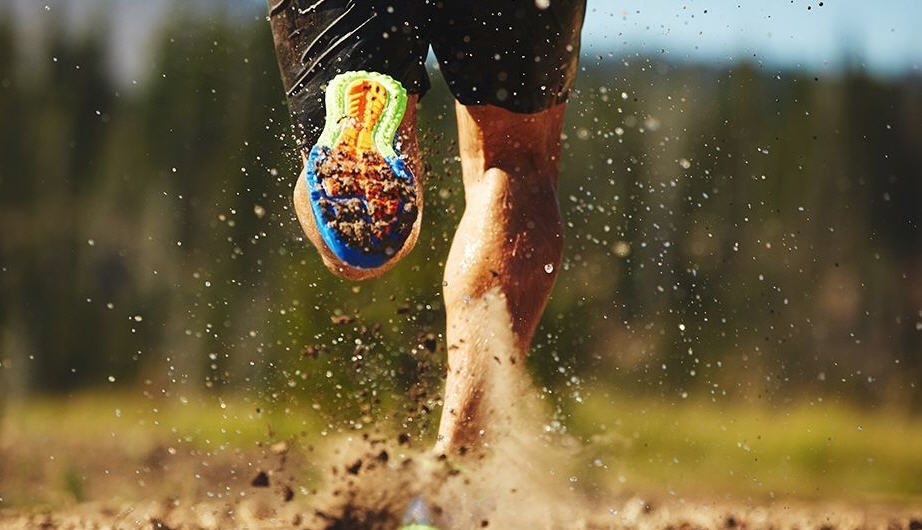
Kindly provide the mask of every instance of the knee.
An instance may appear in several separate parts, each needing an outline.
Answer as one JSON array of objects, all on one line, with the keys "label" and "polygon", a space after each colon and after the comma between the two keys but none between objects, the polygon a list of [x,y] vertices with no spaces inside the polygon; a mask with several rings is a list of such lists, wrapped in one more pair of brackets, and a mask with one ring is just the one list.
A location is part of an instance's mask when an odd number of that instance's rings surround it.
[{"label": "knee", "polygon": [[[489,105],[467,107],[459,106],[459,133],[463,138],[470,137],[467,142],[463,142],[475,159],[482,162],[481,171],[494,167],[516,174],[524,174],[549,181],[552,186],[556,187],[557,168],[559,164],[560,136],[565,105],[560,104],[535,114],[520,114]],[[465,153],[462,147],[462,158]]]}]

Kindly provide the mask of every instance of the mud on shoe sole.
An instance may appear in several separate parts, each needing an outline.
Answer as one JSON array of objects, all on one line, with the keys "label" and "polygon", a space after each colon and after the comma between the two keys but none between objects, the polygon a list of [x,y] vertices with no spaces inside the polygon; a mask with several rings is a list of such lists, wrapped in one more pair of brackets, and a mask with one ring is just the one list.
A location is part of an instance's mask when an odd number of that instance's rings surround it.
[{"label": "mud on shoe sole", "polygon": [[405,112],[407,100],[406,91],[397,81],[383,74],[356,70],[338,75],[330,83],[326,91],[326,124],[319,140],[309,153],[304,173],[313,214],[322,239],[331,252],[344,263],[355,268],[370,269],[381,267],[397,254],[407,241],[418,215],[416,181],[397,150],[396,133]]}]

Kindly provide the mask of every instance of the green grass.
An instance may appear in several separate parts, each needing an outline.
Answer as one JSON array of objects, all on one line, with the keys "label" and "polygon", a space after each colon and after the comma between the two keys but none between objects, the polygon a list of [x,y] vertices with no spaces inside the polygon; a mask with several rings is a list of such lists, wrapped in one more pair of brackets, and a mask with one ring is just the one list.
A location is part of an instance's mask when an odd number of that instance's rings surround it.
[{"label": "green grass", "polygon": [[[723,404],[682,401],[675,404],[651,398],[635,398],[597,390],[569,412],[568,429],[586,442],[580,483],[597,483],[630,491],[752,497],[838,498],[843,500],[922,501],[922,418],[887,410],[866,411],[835,403],[795,404],[783,409],[767,409],[745,403]],[[154,444],[178,441],[210,451],[254,448],[258,444],[297,436],[305,443],[320,439],[330,428],[310,403],[265,406],[243,397],[203,395],[190,398],[155,399],[116,393],[96,393],[64,398],[42,398],[8,407],[0,436],[21,443],[42,443],[61,451],[66,446],[80,447],[95,437],[118,440],[125,450],[143,455]],[[76,499],[83,495],[79,482],[67,474],[64,485]]]},{"label": "green grass", "polygon": [[6,432],[27,439],[74,441],[115,434],[127,445],[149,446],[151,441],[166,441],[177,439],[203,447],[225,444],[251,446],[257,442],[292,437],[304,432],[316,434],[323,429],[323,419],[309,404],[295,408],[290,405],[267,404],[238,396],[198,396],[148,399],[125,393],[98,392],[64,397],[43,397],[8,407],[0,435]]},{"label": "green grass", "polygon": [[[327,426],[312,406],[260,402],[241,396],[222,397],[204,394],[185,397],[178,395],[154,398],[121,391],[101,391],[70,396],[50,396],[9,404],[0,418],[0,507],[50,509],[75,502],[106,499],[138,500],[186,495],[198,496],[217,487],[215,481],[228,480],[229,465],[242,470],[241,483],[248,484],[251,465],[261,465],[272,443],[290,439],[296,451],[303,451],[306,444],[319,441]],[[165,471],[148,477],[150,462],[158,459],[166,464]],[[313,483],[319,478],[309,470],[302,470],[302,483]],[[208,479],[211,466],[219,479]]]},{"label": "green grass", "polygon": [[674,403],[650,399],[630,399],[624,396],[603,397],[605,392],[595,392],[591,398],[571,411],[571,431],[592,442],[589,450],[601,454],[598,478],[641,489],[653,488],[747,496],[793,496],[811,498],[833,497],[853,500],[922,499],[922,419],[894,411],[863,411],[838,404],[795,404],[784,409],[768,410],[748,404]]}]

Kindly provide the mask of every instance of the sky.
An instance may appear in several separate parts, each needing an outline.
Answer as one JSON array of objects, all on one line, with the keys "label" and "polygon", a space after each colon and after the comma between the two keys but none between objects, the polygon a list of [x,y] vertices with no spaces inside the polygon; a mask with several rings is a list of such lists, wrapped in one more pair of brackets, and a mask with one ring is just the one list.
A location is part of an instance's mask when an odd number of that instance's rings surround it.
[{"label": "sky", "polygon": [[713,62],[726,62],[749,57],[772,65],[827,70],[839,69],[846,59],[860,61],[872,73],[889,74],[922,69],[922,0],[699,0],[589,0],[583,38],[584,52],[594,55],[642,50],[649,53],[664,54],[672,60],[695,60]]},{"label": "sky", "polygon": [[[588,0],[583,36],[584,56],[618,57],[639,52],[664,56],[671,61],[690,61],[724,64],[741,60],[758,61],[770,67],[836,71],[847,62],[857,63],[874,75],[890,75],[922,70],[922,0],[711,0]],[[72,31],[79,31],[98,20],[94,13],[105,9],[120,19],[110,36],[113,71],[125,82],[142,77],[147,66],[150,38],[169,11],[170,0],[1,0],[0,11],[9,10],[23,23],[16,25],[24,40],[39,30],[42,17],[60,15],[69,20]],[[266,0],[195,0],[203,10],[226,2],[236,4],[241,17],[265,17]]]}]

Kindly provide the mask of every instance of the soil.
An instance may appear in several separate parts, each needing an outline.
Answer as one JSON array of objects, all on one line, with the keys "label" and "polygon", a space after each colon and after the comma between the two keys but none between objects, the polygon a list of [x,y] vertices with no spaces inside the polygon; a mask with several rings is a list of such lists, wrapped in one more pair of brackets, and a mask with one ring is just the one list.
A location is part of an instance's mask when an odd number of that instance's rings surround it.
[{"label": "soil", "polygon": [[318,161],[315,169],[318,179],[328,198],[320,200],[324,220],[349,246],[360,249],[369,254],[381,254],[393,245],[393,241],[402,241],[408,236],[417,217],[417,202],[416,189],[411,182],[396,177],[384,159],[377,153],[367,152],[357,158],[350,149],[343,145],[338,145],[325,157]]},{"label": "soil", "polygon": [[[381,530],[398,528],[414,498],[424,499],[430,522],[444,529],[492,528],[629,529],[853,529],[922,530],[922,507],[806,502],[784,499],[767,502],[703,499],[670,495],[641,495],[636,492],[589,492],[550,486],[545,475],[483,455],[456,462],[412,447],[409,436],[386,437],[367,434],[340,438],[322,450],[285,440],[262,446],[258,452],[208,456],[208,466],[202,466],[204,455],[190,448],[155,448],[135,462],[130,455],[104,450],[105,459],[93,464],[121,470],[122,476],[112,478],[119,491],[98,488],[91,496],[112,499],[0,510],[0,528],[153,529],[283,528]],[[316,489],[305,485],[302,479],[318,468],[323,469],[323,486]],[[196,488],[188,489],[177,485],[195,476]],[[144,495],[135,501],[117,500],[126,495]],[[83,469],[87,472],[107,476],[101,469]],[[0,479],[0,488],[11,485],[8,477]]]},{"label": "soil", "polygon": [[[415,500],[422,499],[431,523],[445,530],[478,528],[519,529],[782,529],[815,530],[854,529],[922,530],[922,506],[772,498],[696,496],[664,491],[610,490],[582,479],[588,453],[564,435],[544,433],[539,426],[519,421],[513,435],[491,444],[489,451],[470,451],[464,457],[450,458],[429,451],[431,442],[417,432],[371,427],[318,438],[304,432],[279,440],[270,428],[264,440],[249,446],[167,435],[166,423],[153,431],[71,430],[31,424],[0,433],[0,528],[135,529],[170,529],[279,528],[387,530],[398,529]],[[432,370],[445,352],[434,333],[421,332],[418,338],[417,382],[407,390],[409,401],[400,411],[398,425],[422,427],[428,422],[432,400],[437,401],[441,369]],[[335,326],[351,325],[367,344],[377,335],[380,327],[364,325],[358,316],[337,310],[330,318]],[[326,354],[326,346],[314,345],[303,348],[309,363]],[[167,438],[154,439],[153,432],[163,433]]]}]

